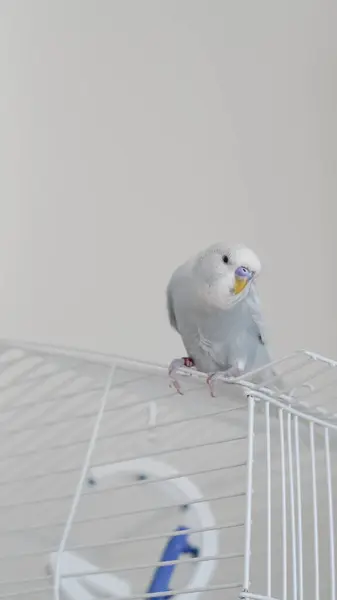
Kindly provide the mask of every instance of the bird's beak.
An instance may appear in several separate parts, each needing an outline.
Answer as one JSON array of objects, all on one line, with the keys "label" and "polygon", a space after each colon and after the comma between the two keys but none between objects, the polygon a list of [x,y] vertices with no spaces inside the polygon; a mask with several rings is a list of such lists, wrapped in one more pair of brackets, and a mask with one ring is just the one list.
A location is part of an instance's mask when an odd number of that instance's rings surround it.
[{"label": "bird's beak", "polygon": [[235,295],[241,293],[246,286],[248,282],[248,278],[244,277],[240,277],[236,276],[233,290]]}]

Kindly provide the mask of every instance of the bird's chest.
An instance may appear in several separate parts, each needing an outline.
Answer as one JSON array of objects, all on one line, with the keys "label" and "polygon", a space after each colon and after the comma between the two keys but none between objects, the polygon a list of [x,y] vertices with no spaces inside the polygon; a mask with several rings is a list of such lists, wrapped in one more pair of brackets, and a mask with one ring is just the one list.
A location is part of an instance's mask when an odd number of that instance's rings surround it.
[{"label": "bird's chest", "polygon": [[247,323],[240,311],[230,314],[226,311],[200,312],[195,311],[189,314],[189,322],[186,331],[187,340],[188,345],[209,356],[216,362],[223,361],[230,357],[234,347],[245,345],[245,338],[249,333],[247,330]]},{"label": "bird's chest", "polygon": [[230,346],[231,342],[240,335],[240,328],[237,323],[230,322],[226,317],[226,315],[218,314],[207,316],[203,319],[197,321],[196,328],[196,335],[198,339],[198,345],[205,351],[212,354],[212,356],[215,360],[219,354],[223,355]]}]

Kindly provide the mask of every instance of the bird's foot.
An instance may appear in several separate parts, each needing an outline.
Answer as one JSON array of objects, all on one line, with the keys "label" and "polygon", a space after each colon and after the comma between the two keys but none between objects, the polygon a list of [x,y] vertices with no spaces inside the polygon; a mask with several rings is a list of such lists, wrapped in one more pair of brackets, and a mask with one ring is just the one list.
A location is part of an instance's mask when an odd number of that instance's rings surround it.
[{"label": "bird's foot", "polygon": [[169,377],[172,385],[180,395],[183,395],[180,384],[177,379],[176,375],[178,370],[185,367],[191,368],[194,367],[194,360],[188,357],[182,357],[184,358],[174,359],[171,363],[168,370]]},{"label": "bird's foot", "polygon": [[239,377],[242,373],[242,370],[237,367],[233,367],[223,371],[218,371],[214,373],[209,374],[206,381],[209,388],[211,396],[215,399],[215,385],[218,380],[224,381],[231,382],[233,378]]}]

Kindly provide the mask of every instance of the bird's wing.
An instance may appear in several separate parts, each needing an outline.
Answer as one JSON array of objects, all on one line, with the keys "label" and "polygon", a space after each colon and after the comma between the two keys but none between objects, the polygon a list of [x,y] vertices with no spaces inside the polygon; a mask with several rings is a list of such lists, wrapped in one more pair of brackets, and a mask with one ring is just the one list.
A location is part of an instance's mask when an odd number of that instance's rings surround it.
[{"label": "bird's wing", "polygon": [[173,279],[171,278],[166,290],[166,303],[169,320],[172,327],[174,329],[179,333],[177,323],[176,317],[174,309],[173,296],[172,290],[173,284]]},{"label": "bird's wing", "polygon": [[265,329],[260,303],[259,297],[254,283],[252,283],[251,288],[246,300],[247,300],[251,316],[253,321],[254,329],[262,344],[265,345],[267,341],[265,333]]},{"label": "bird's wing", "polygon": [[[268,343],[265,332],[264,320],[263,320],[259,297],[255,285],[252,284],[250,292],[247,298],[249,308],[253,323],[254,331],[254,335],[257,335],[261,343],[258,347],[257,352],[255,365],[257,368],[272,363],[272,358],[269,350]],[[271,387],[275,387],[281,390],[284,388],[284,383],[281,376],[277,372],[273,365],[271,366],[261,373],[262,379],[271,381]]]}]

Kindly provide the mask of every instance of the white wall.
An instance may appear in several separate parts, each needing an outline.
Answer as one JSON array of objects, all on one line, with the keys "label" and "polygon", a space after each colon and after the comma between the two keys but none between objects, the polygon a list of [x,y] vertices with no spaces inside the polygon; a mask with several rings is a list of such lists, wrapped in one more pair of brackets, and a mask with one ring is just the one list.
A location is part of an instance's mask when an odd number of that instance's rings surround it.
[{"label": "white wall", "polygon": [[305,346],[337,356],[337,320],[335,314],[336,275],[335,270],[336,243],[334,239],[337,135],[336,32],[337,4],[332,0],[230,2],[219,0],[1,0],[0,9],[1,134],[0,139],[0,285],[1,300],[0,335],[100,349],[163,362],[183,352],[177,335],[170,331],[165,314],[165,285],[174,267],[193,252],[219,239],[247,242],[260,254],[264,267],[260,287],[275,355]]}]

